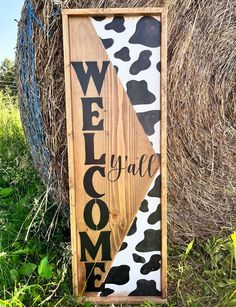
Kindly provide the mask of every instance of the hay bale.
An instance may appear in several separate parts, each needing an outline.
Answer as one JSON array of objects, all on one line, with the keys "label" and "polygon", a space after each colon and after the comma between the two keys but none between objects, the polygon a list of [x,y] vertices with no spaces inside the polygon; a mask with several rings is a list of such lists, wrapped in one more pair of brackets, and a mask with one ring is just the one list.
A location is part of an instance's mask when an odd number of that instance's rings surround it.
[{"label": "hay bale", "polygon": [[[98,7],[120,7],[167,6],[169,23],[168,54],[168,184],[168,213],[170,237],[173,241],[189,239],[193,237],[206,237],[218,233],[222,227],[231,228],[236,221],[236,196],[235,185],[236,179],[235,134],[236,52],[235,46],[236,36],[236,2],[232,0],[220,0],[199,1],[189,0],[182,1],[134,0],[130,1],[112,0],[86,1],[68,0],[63,3],[65,8]],[[19,26],[17,53],[17,60],[20,109],[25,132],[35,164],[39,171],[44,182],[60,205],[68,203],[67,161],[64,82],[62,32],[60,8],[56,2],[43,0],[26,0]]]}]

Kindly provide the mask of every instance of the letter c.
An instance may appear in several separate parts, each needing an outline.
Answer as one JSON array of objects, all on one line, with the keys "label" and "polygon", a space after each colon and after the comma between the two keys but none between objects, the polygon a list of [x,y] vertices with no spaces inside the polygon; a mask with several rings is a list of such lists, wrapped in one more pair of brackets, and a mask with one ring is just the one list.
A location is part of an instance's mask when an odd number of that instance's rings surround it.
[{"label": "letter c", "polygon": [[102,175],[100,176],[105,177],[105,169],[104,167],[96,166],[92,166],[94,167],[90,167],[86,172],[84,176],[84,182],[83,180],[84,188],[87,194],[93,198],[100,198],[105,195],[105,193],[101,194],[97,193],[93,186],[93,176],[96,171],[97,171]]}]

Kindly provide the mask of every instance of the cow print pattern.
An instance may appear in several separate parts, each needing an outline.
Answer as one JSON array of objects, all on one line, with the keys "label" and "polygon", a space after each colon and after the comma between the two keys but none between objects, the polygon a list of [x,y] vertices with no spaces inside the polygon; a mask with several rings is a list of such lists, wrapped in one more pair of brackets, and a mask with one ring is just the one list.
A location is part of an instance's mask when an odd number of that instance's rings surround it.
[{"label": "cow print pattern", "polygon": [[148,89],[148,85],[146,81],[142,80],[141,81],[131,80],[132,81],[128,81],[126,85],[127,87],[127,93],[131,102],[133,105],[137,105],[150,104],[154,102],[156,98]]},{"label": "cow print pattern", "polygon": [[151,65],[150,56],[151,58],[152,52],[148,50],[145,50],[141,52],[138,59],[132,64],[129,71],[130,71],[130,74],[135,75],[144,70],[148,69]]},{"label": "cow print pattern", "polygon": [[161,294],[161,292],[156,289],[156,282],[153,280],[148,280],[142,279],[137,281],[137,288],[128,295],[131,296],[160,296]]},{"label": "cow print pattern", "polygon": [[113,30],[118,33],[120,33],[124,31],[125,30],[124,21],[125,21],[124,17],[114,17],[113,20],[105,25],[105,29],[108,30]]},{"label": "cow print pattern", "polygon": [[161,257],[160,255],[152,255],[149,262],[143,265],[143,267],[141,269],[141,273],[145,275],[149,274],[151,271],[155,271],[159,269],[160,269],[161,265],[160,263]]},{"label": "cow print pattern", "polygon": [[133,256],[133,260],[138,263],[145,263],[145,258],[134,253]]},{"label": "cow print pattern", "polygon": [[107,49],[111,47],[113,45],[114,41],[113,39],[103,39],[102,42],[105,48]]},{"label": "cow print pattern", "polygon": [[155,132],[154,128],[156,123],[158,123],[160,120],[160,110],[153,110],[155,111],[150,111],[139,113],[137,113],[137,116],[140,122],[142,122],[142,125],[145,131],[146,135],[150,136],[154,134]]},{"label": "cow print pattern", "polygon": [[118,51],[114,54],[115,58],[121,59],[122,60],[126,62],[130,60],[129,51],[130,50],[126,47],[124,47]]},{"label": "cow print pattern", "polygon": [[[109,17],[99,20],[91,18],[92,23],[106,50],[108,55],[129,98],[137,115],[137,117],[145,132],[158,157],[160,157],[160,109],[160,22],[157,17],[148,16],[143,17],[137,17],[134,23],[134,17]],[[151,185],[129,230],[127,235],[124,240],[119,251],[113,260],[112,266],[103,285],[103,289],[99,295],[104,296],[121,295],[140,296],[157,296],[161,295],[161,243],[160,218],[161,220],[160,189],[160,169],[154,177]]]},{"label": "cow print pattern", "polygon": [[140,18],[137,23],[136,30],[134,34],[130,39],[129,42],[133,44],[139,44],[143,45],[147,47],[160,47],[160,22],[155,18],[151,16],[146,16],[141,18]]}]

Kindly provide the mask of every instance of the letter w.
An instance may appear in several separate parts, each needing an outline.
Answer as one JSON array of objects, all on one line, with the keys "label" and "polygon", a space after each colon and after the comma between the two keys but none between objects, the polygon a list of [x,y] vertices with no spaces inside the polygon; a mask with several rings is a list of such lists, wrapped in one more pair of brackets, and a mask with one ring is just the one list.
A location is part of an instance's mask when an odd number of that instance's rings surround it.
[{"label": "letter w", "polygon": [[87,72],[85,72],[83,62],[72,62],[72,65],[75,70],[76,73],[79,81],[81,85],[84,95],[86,95],[90,78],[91,77],[92,77],[98,93],[100,95],[105,76],[108,66],[110,62],[108,61],[103,61],[102,64],[102,68],[100,73],[97,63],[97,62],[90,61],[86,62],[87,68]]}]

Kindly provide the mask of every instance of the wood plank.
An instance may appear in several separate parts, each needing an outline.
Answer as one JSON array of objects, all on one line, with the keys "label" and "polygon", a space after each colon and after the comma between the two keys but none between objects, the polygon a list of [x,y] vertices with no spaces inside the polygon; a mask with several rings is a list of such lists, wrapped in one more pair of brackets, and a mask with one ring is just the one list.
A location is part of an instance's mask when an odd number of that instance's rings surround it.
[{"label": "wood plank", "polygon": [[75,235],[77,233],[76,224],[76,209],[75,188],[74,184],[75,182],[74,165],[75,167],[74,158],[74,147],[73,124],[73,110],[71,102],[71,94],[70,61],[70,53],[69,30],[69,19],[67,15],[63,15],[63,29],[64,59],[65,82],[66,104],[66,113],[67,135],[67,141],[68,161],[71,161],[68,165],[69,177],[69,182],[70,204],[70,216],[71,238],[72,260],[72,269],[73,289],[76,296],[78,295],[78,282],[77,249],[77,239]]},{"label": "wood plank", "polygon": [[162,31],[161,36],[161,180],[161,214],[162,244],[162,298],[166,299],[167,295],[167,13],[163,12],[161,16]]},{"label": "wood plank", "polygon": [[93,296],[95,297],[89,297],[87,298],[85,297],[78,301],[79,303],[83,303],[87,301],[92,302],[93,302],[100,305],[111,304],[111,302],[114,304],[140,304],[146,302],[152,302],[158,304],[165,304],[167,303],[167,299],[159,298],[161,297],[151,296],[129,296],[125,297],[121,296],[103,297]]},{"label": "wood plank", "polygon": [[119,15],[131,16],[148,15],[156,15],[161,14],[167,12],[167,9],[164,7],[157,8],[155,7],[145,7],[139,8],[141,7],[137,7],[133,8],[92,8],[72,9],[63,9],[62,12],[63,15],[67,15],[88,16],[95,16],[104,15],[108,16]]}]

